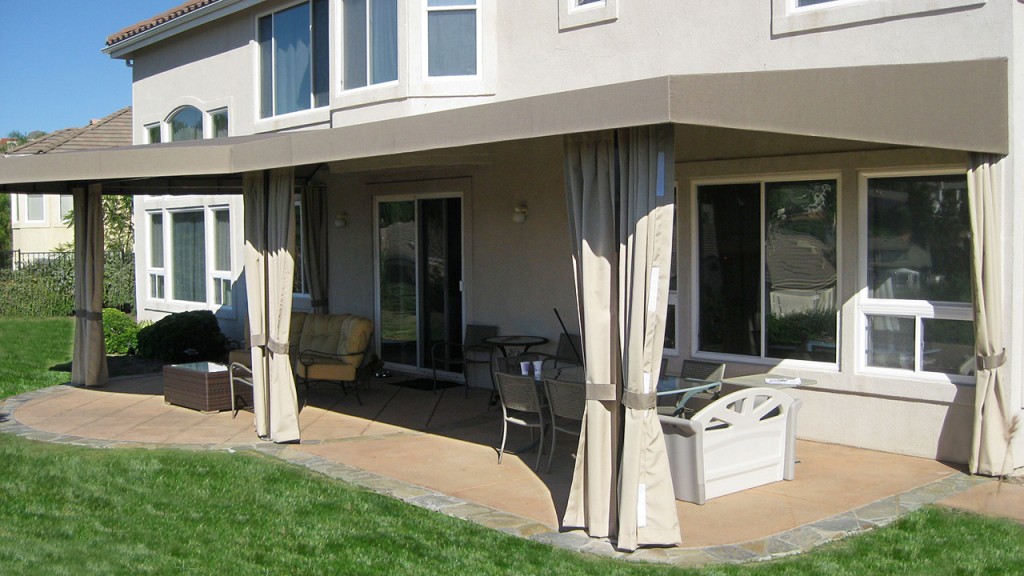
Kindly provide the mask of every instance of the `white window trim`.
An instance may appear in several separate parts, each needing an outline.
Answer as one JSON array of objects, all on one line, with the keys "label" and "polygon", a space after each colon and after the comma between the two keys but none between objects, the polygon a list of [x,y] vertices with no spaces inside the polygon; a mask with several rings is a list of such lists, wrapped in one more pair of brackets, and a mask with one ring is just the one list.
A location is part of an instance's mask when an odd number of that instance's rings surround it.
[{"label": "white window trim", "polygon": [[[252,110],[255,132],[264,132],[322,124],[330,122],[332,103],[330,98],[331,88],[328,88],[328,103],[317,107],[312,85],[310,86],[311,108],[282,114],[273,114],[265,118],[261,117],[261,58],[259,42],[259,22],[261,18],[275,14],[302,4],[309,4],[312,19],[312,0],[303,0],[287,4],[256,14],[252,22],[253,28],[253,35],[250,43],[252,50],[253,92]],[[336,49],[334,39],[340,32],[335,21],[335,2],[331,1],[328,5],[328,67],[332,75],[336,72],[333,55]]]},{"label": "white window trim", "polygon": [[[25,208],[24,213],[24,218],[20,221],[24,224],[42,225],[46,224],[49,210],[48,207],[47,195],[44,194],[28,193],[24,195],[24,204]],[[32,218],[30,214],[29,205],[30,197],[39,196],[42,201],[42,210],[40,218]]]},{"label": "white window trim", "polygon": [[[145,251],[147,268],[146,269],[146,292],[148,301],[167,301],[167,273],[166,269],[167,259],[167,212],[162,210],[150,210],[145,213],[146,236]],[[153,265],[152,259],[153,239],[153,230],[152,217],[156,214],[161,214],[163,259],[164,265],[159,267]],[[162,279],[163,296],[156,296],[156,285],[155,280],[158,278]]]},{"label": "white window trim", "polygon": [[562,31],[597,24],[616,21],[618,17],[618,0],[604,0],[590,4],[578,5],[577,0],[558,0],[559,10],[559,30]]},{"label": "white window trim", "polygon": [[231,114],[228,106],[222,106],[209,109],[204,114],[204,139],[215,139],[215,128],[213,120],[213,116],[222,112],[226,115],[228,122],[228,135],[220,138],[231,137],[232,127]]},{"label": "white window trim", "polygon": [[[235,229],[234,215],[227,204],[196,204],[178,207],[166,207],[146,210],[146,239],[147,301],[153,304],[159,304],[175,311],[201,308],[228,312],[228,318],[234,309],[234,297],[231,304],[217,304],[219,280],[228,280],[234,289],[234,271],[236,256],[233,244],[230,257],[232,270],[222,271],[215,270],[216,245],[215,247],[216,227],[214,212],[222,210],[229,211],[230,225],[231,231]],[[178,214],[200,212],[203,216],[204,238],[204,254],[206,261],[206,297],[204,302],[176,299],[173,291],[174,266],[173,255],[173,215]],[[151,215],[160,212],[163,216],[163,268],[153,267],[150,258],[152,243]],[[158,275],[164,277],[164,298],[153,297],[152,275]]]},{"label": "white window trim", "polygon": [[[233,273],[231,269],[233,260],[233,251],[231,229],[231,212],[227,205],[210,206],[206,211],[204,223],[207,233],[208,240],[205,247],[207,262],[208,289],[207,304],[216,307],[229,309],[233,307],[233,297],[232,304],[225,304],[219,301],[221,297],[220,289],[223,282],[227,281],[230,292],[233,285]],[[216,212],[228,212],[228,233],[229,259],[228,270],[218,270],[216,266],[216,255],[218,239],[216,220]]]},{"label": "white window trim", "polygon": [[[764,211],[764,188],[766,184],[777,182],[794,182],[816,180],[836,180],[836,254],[843,254],[843,181],[841,169],[811,172],[767,174],[752,174],[694,179],[690,181],[690,292],[692,302],[699,298],[700,267],[699,250],[700,245],[698,188],[707,185],[758,183],[761,187],[759,200],[761,249],[759,288],[763,292],[765,274],[764,237],[765,232]],[[748,364],[839,373],[844,347],[852,344],[843,342],[842,299],[844,292],[843,273],[844,263],[841,257],[836,262],[837,317],[836,322],[837,351],[835,363],[809,360],[772,358],[764,356],[764,334],[762,329],[759,356],[703,351],[699,349],[699,334],[700,320],[699,301],[692,305],[694,312],[689,316],[691,358]],[[762,309],[764,298],[760,297]]]},{"label": "white window trim", "polygon": [[958,8],[976,7],[986,4],[987,0],[839,0],[811,6],[797,7],[797,0],[772,0],[772,34],[789,34],[856,24],[862,24],[893,19],[915,14],[920,14]]},{"label": "white window trim", "polygon": [[408,96],[409,59],[407,55],[409,48],[409,13],[408,9],[409,3],[403,0],[398,0],[398,40],[397,44],[398,62],[398,76],[396,80],[350,89],[346,89],[344,82],[344,68],[345,48],[343,24],[344,20],[344,1],[340,2],[341,18],[332,19],[332,42],[337,38],[337,44],[332,46],[331,55],[337,54],[336,58],[331,59],[332,75],[339,80],[331,84],[333,88],[332,108],[342,109],[362,106],[368,104],[403,99]]},{"label": "white window trim", "polygon": [[[472,94],[483,83],[488,64],[487,54],[492,53],[492,49],[484,44],[484,39],[493,36],[496,28],[488,28],[489,34],[485,34],[485,13],[493,10],[485,10],[484,0],[477,0],[471,9],[468,4],[448,7],[428,7],[428,0],[421,0],[421,21],[419,25],[421,54],[420,63],[421,78],[419,84],[425,96],[433,96],[456,95],[466,93]],[[436,11],[465,11],[470,9],[474,10],[476,17],[476,45],[477,49],[476,74],[472,75],[446,76],[429,76],[429,60],[428,13]]]},{"label": "white window trim", "polygon": [[972,385],[976,382],[973,376],[956,375],[922,370],[921,338],[915,338],[915,366],[914,370],[867,366],[867,315],[913,317],[915,321],[915,334],[919,334],[922,319],[973,321],[973,303],[937,302],[924,300],[878,299],[869,297],[867,269],[868,255],[868,179],[879,178],[952,175],[966,173],[964,166],[949,166],[935,168],[865,171],[859,172],[858,209],[859,242],[858,249],[858,284],[855,345],[857,358],[856,371],[866,375],[896,377],[907,377],[949,384]]},{"label": "white window trim", "polygon": [[[166,141],[164,134],[164,123],[160,121],[143,125],[145,144],[153,144],[162,143]],[[157,129],[160,135],[160,139],[159,142],[153,142],[151,138],[150,133],[153,128]]]}]

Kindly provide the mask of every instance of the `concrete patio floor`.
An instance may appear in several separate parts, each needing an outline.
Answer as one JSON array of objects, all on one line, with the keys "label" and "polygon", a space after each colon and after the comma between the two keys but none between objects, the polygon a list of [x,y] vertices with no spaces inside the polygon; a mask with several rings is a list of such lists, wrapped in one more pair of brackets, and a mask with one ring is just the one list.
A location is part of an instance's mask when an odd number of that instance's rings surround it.
[{"label": "concrete patio floor", "polygon": [[[254,434],[252,413],[202,413],[164,403],[161,374],[116,379],[105,387],[90,389],[61,386],[7,400],[4,411],[13,413],[6,430],[35,439],[92,445],[232,449],[254,448],[396,497],[525,537],[585,551],[616,555],[610,544],[585,537],[580,531],[558,531],[571,480],[576,437],[561,436],[550,473],[544,471],[548,455],[544,453],[540,473],[531,468],[537,453],[507,454],[499,465],[496,451],[501,435],[500,408],[488,408],[489,390],[450,388],[433,393],[394,385],[393,380],[377,379],[361,391],[362,405],[333,385],[315,385],[300,412],[301,444],[281,446],[261,441]],[[885,524],[921,505],[946,499],[955,507],[1024,510],[1024,488],[967,476],[953,467],[931,460],[800,440],[795,479],[713,499],[702,506],[676,501],[683,539],[681,548],[638,551],[634,558],[683,564],[750,560],[798,552],[843,535]],[[512,426],[508,445],[515,448],[529,443],[529,432]]]}]

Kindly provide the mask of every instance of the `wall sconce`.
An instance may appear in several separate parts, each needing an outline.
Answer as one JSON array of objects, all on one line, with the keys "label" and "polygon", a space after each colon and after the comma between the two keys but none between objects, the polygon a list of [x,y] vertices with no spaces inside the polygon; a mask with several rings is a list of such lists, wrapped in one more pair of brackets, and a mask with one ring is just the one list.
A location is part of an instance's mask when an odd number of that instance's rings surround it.
[{"label": "wall sconce", "polygon": [[347,226],[348,222],[348,217],[347,213],[344,212],[336,214],[334,221],[334,227],[338,228],[342,228]]},{"label": "wall sconce", "polygon": [[527,215],[528,211],[526,205],[517,205],[514,209],[512,217],[513,222],[520,224],[525,222]]}]

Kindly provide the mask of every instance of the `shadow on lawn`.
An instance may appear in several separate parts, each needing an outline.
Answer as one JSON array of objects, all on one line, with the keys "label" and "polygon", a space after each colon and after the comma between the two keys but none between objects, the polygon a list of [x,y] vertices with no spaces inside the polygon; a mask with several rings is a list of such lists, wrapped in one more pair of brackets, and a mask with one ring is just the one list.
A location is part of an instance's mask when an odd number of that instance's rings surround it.
[{"label": "shadow on lawn", "polygon": [[[132,375],[137,375],[160,372],[164,364],[160,360],[139,358],[135,356],[130,356],[108,355],[107,357],[109,376],[114,377]],[[53,365],[49,370],[56,372],[71,372],[72,364],[71,362]]]}]

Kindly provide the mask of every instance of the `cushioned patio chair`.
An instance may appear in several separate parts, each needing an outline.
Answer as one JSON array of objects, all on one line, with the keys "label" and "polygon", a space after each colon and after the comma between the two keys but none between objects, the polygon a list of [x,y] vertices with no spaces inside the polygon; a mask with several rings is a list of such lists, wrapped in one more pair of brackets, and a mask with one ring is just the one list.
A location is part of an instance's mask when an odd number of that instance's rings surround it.
[{"label": "cushioned patio chair", "polygon": [[537,457],[534,468],[538,469],[544,442],[544,407],[538,387],[532,376],[524,376],[499,372],[495,374],[497,388],[503,415],[503,424],[502,437],[498,460],[500,465],[507,440],[508,425],[512,424],[527,427],[531,433],[531,441],[534,436],[534,429],[539,430],[540,437],[537,446]]},{"label": "cushioned patio chair", "polygon": [[360,316],[348,314],[313,314],[308,317],[304,323],[299,341],[298,363],[296,367],[296,377],[305,384],[308,393],[310,385],[315,382],[332,382],[340,384],[346,392],[350,383],[356,395],[357,401],[361,404],[357,383],[359,369],[367,358],[373,334],[373,324],[371,320]]}]

